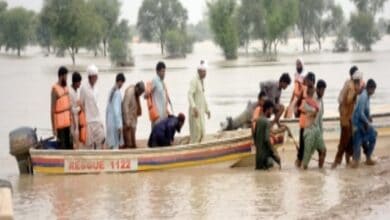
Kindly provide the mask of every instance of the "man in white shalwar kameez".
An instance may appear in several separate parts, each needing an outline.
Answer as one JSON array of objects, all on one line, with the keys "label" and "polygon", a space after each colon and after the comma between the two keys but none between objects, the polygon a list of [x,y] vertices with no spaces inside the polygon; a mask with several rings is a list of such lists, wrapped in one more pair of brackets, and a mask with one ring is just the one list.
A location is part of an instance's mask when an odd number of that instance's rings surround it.
[{"label": "man in white shalwar kameez", "polygon": [[210,113],[204,92],[204,78],[206,77],[207,69],[207,64],[202,60],[198,68],[198,73],[194,79],[190,83],[190,88],[188,93],[189,107],[189,111],[190,139],[190,143],[199,143],[204,140],[205,134],[205,114],[210,118]]},{"label": "man in white shalwar kameez", "polygon": [[88,149],[102,149],[104,145],[105,137],[104,127],[102,123],[97,101],[97,92],[95,86],[98,79],[98,68],[94,65],[92,65],[87,68],[88,79],[88,83],[83,86],[80,92],[80,99],[81,105],[85,111],[87,124],[87,143],[85,147]]}]

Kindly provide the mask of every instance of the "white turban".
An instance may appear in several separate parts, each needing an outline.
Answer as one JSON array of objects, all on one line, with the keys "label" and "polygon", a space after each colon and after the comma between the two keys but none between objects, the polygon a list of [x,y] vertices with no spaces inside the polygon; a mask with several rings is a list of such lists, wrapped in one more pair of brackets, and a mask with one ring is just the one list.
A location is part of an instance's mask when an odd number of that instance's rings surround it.
[{"label": "white turban", "polygon": [[206,61],[204,61],[202,60],[199,65],[197,69],[200,71],[207,71],[208,66]]},{"label": "white turban", "polygon": [[98,68],[93,64],[91,65],[89,65],[87,69],[87,72],[88,76],[98,75]]},{"label": "white turban", "polygon": [[362,80],[363,78],[363,73],[359,71],[357,71],[353,74],[352,79],[355,80]]}]

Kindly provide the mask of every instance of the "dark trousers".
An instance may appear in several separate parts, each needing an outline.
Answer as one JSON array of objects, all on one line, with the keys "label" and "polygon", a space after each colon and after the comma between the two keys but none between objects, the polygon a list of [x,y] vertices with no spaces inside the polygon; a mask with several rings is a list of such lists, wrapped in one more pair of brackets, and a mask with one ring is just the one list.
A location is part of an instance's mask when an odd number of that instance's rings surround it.
[{"label": "dark trousers", "polygon": [[298,161],[302,161],[303,160],[304,150],[304,128],[300,128],[299,143],[299,147],[297,155],[297,159]]},{"label": "dark trousers", "polygon": [[58,129],[57,132],[57,137],[59,144],[59,149],[62,149],[69,150],[73,149],[73,146],[71,134],[70,127],[66,127],[68,128]]}]

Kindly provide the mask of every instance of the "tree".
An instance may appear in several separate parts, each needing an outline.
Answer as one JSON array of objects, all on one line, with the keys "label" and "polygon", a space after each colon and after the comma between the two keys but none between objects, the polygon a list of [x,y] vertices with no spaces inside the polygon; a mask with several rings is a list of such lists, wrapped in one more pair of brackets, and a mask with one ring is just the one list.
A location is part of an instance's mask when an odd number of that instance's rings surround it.
[{"label": "tree", "polygon": [[95,13],[86,5],[85,1],[73,0],[45,0],[44,5],[42,10],[47,17],[50,28],[52,31],[56,46],[60,49],[58,51],[67,50],[71,57],[73,65],[75,65],[75,57],[77,52],[81,47],[86,45],[88,41],[92,38],[95,33],[94,28],[94,23],[97,18]]},{"label": "tree", "polygon": [[40,46],[47,49],[47,51],[49,54],[51,50],[51,46],[53,45],[53,34],[50,28],[49,19],[46,13],[40,13],[38,16],[37,20],[36,33],[36,38]]},{"label": "tree", "polygon": [[0,1],[0,51],[3,44],[4,44],[2,25],[3,18],[3,14],[4,14],[6,10],[8,5],[7,2],[3,1]]},{"label": "tree", "polygon": [[277,45],[281,42],[287,41],[288,37],[288,32],[289,28],[293,26],[296,22],[298,14],[298,6],[297,1],[293,0],[264,0],[264,7],[266,12],[265,19],[265,24],[266,30],[265,35],[265,39],[269,48],[268,49],[269,53],[273,50],[276,55],[277,52]]},{"label": "tree", "polygon": [[133,65],[133,59],[132,57],[130,48],[128,46],[131,37],[130,28],[127,20],[122,20],[120,23],[115,25],[111,34],[109,37],[108,49],[110,57],[111,62],[118,66],[124,66]]},{"label": "tree", "polygon": [[17,51],[17,55],[20,56],[22,51],[27,45],[31,39],[33,31],[33,24],[34,12],[25,9],[21,7],[17,7],[9,10],[5,12],[2,16],[2,24],[3,42],[7,50],[12,49]]},{"label": "tree", "polygon": [[187,35],[188,34],[179,30],[170,30],[167,32],[166,41],[166,50],[170,57],[185,57],[187,53],[193,52],[192,51],[192,49],[193,39]]},{"label": "tree", "polygon": [[187,25],[187,33],[194,38],[194,41],[199,42],[210,39],[212,39],[212,36],[208,21],[207,19],[200,21],[195,25],[191,24]]},{"label": "tree", "polygon": [[351,35],[354,40],[355,44],[362,47],[366,51],[370,51],[373,44],[380,39],[379,32],[376,25],[375,21],[375,17],[377,13],[383,10],[384,5],[387,0],[352,0],[355,4],[359,12],[351,14],[350,23],[350,27]]},{"label": "tree", "polygon": [[188,17],[187,12],[178,0],[144,0],[138,12],[138,16],[137,27],[140,33],[143,40],[150,41],[157,41],[160,43],[161,53],[163,56],[166,42],[166,35],[168,30],[178,29],[185,30]]},{"label": "tree", "polygon": [[263,0],[242,0],[238,12],[238,18],[239,38],[240,46],[243,46],[248,54],[249,46],[251,39],[256,38],[264,39],[265,35],[265,13],[263,5]]},{"label": "tree", "polygon": [[322,41],[326,36],[328,34],[332,31],[337,31],[338,27],[344,22],[344,17],[342,8],[338,5],[335,5],[333,0],[325,0],[321,1],[316,1],[319,2],[315,5],[318,7],[314,9],[315,15],[312,19],[314,20],[313,24],[313,35],[318,44],[319,51],[322,49]]},{"label": "tree", "polygon": [[121,4],[118,0],[90,0],[88,3],[93,10],[94,10],[96,15],[100,16],[102,20],[99,22],[101,25],[101,34],[99,33],[102,38],[103,48],[103,55],[106,56],[106,54],[107,44],[110,36],[117,22],[119,17]]},{"label": "tree", "polygon": [[235,16],[237,7],[235,0],[215,0],[207,3],[209,17],[210,27],[213,33],[214,41],[222,48],[224,55],[226,59],[237,59],[237,51],[239,43],[238,35],[237,20]]},{"label": "tree", "polygon": [[305,53],[306,49],[306,45],[308,41],[309,43],[312,36],[312,35],[314,27],[314,22],[315,12],[314,8],[316,8],[316,5],[321,1],[317,0],[299,0],[298,3],[298,12],[297,27],[301,35],[302,39],[302,48]]},{"label": "tree", "polygon": [[349,32],[348,27],[345,23],[341,23],[341,24],[337,31],[336,35],[336,39],[334,43],[334,47],[333,51],[336,52],[346,52],[349,50],[348,39],[348,34]]},{"label": "tree", "polygon": [[380,39],[379,33],[375,25],[375,21],[373,16],[369,13],[365,12],[361,12],[357,13],[353,13],[351,16],[349,25],[350,27],[351,35],[357,45],[359,45],[363,47],[362,49],[366,51],[371,51],[371,47],[373,43],[374,43]]}]

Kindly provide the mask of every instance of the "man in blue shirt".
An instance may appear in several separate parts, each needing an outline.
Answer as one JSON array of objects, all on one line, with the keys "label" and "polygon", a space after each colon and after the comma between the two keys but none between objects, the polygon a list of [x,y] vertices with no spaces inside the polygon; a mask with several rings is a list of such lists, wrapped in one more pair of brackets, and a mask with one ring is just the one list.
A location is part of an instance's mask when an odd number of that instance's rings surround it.
[{"label": "man in blue shirt", "polygon": [[163,120],[159,122],[153,127],[152,132],[149,138],[148,142],[148,146],[151,147],[164,147],[173,145],[175,133],[178,132],[180,133],[181,129],[184,124],[185,118],[184,114],[180,113],[177,117],[175,116],[169,116]]},{"label": "man in blue shirt", "polygon": [[376,84],[374,80],[369,79],[367,83],[366,89],[359,95],[357,103],[354,110],[352,118],[353,130],[353,161],[351,166],[354,168],[358,167],[360,159],[361,151],[361,147],[364,143],[365,148],[364,152],[366,155],[366,165],[375,165],[375,161],[373,161],[371,157],[375,147],[376,142],[377,132],[374,128],[372,124],[372,119],[370,115],[370,98],[375,92],[376,88]]}]

